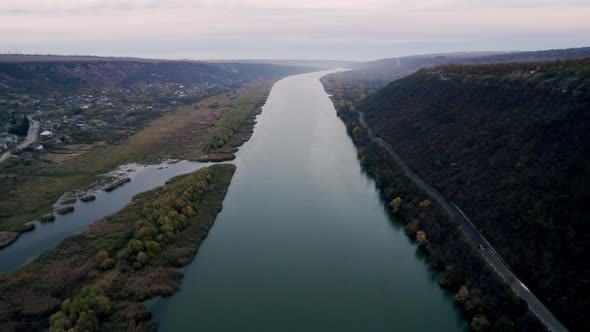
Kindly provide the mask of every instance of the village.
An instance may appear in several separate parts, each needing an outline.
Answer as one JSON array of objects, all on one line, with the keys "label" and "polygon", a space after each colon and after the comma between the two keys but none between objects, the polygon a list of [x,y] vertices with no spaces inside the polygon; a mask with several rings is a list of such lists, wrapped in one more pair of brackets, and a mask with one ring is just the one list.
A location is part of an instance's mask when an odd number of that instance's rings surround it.
[{"label": "village", "polygon": [[[141,82],[128,87],[101,88],[97,89],[86,88],[82,91],[66,95],[53,94],[46,97],[36,97],[25,94],[11,94],[0,97],[0,154],[10,150],[13,154],[49,151],[65,144],[91,144],[98,141],[113,142],[124,136],[132,134],[137,126],[165,112],[171,111],[180,105],[189,104],[197,100],[234,88],[233,82],[227,82],[225,86],[207,82],[187,86],[172,82],[145,83]],[[27,128],[22,128],[22,123],[27,115],[40,123],[36,141],[21,149],[21,145],[27,135]]]}]

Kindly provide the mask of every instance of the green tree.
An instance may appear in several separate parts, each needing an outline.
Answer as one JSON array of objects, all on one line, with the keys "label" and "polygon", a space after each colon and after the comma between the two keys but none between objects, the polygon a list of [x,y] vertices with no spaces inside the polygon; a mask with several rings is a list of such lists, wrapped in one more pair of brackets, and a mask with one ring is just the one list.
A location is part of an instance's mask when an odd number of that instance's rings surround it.
[{"label": "green tree", "polygon": [[92,311],[91,310],[87,312],[82,312],[76,323],[76,325],[74,329],[76,332],[90,332],[97,331],[98,329],[98,320]]},{"label": "green tree", "polygon": [[506,316],[502,316],[496,322],[492,330],[494,332],[513,332],[515,327],[514,325],[515,325],[513,321],[507,317]]},{"label": "green tree", "polygon": [[144,247],[141,241],[134,239],[133,239],[129,241],[128,246],[131,252],[136,253],[140,252],[140,251],[144,250]]},{"label": "green tree", "polygon": [[143,266],[147,265],[149,262],[149,258],[146,252],[142,251],[141,251],[137,254],[137,258],[136,261],[138,262]]},{"label": "green tree", "polygon": [[29,127],[29,122],[27,117],[23,115],[22,119],[18,123],[15,119],[15,125],[9,128],[9,133],[21,136],[26,135],[28,131]]},{"label": "green tree", "polygon": [[49,332],[61,332],[65,331],[71,327],[70,323],[67,316],[61,311],[59,311],[50,316],[50,325]]},{"label": "green tree", "polygon": [[157,255],[161,252],[161,247],[157,242],[153,241],[147,241],[145,244],[147,254],[151,257],[155,257]]}]

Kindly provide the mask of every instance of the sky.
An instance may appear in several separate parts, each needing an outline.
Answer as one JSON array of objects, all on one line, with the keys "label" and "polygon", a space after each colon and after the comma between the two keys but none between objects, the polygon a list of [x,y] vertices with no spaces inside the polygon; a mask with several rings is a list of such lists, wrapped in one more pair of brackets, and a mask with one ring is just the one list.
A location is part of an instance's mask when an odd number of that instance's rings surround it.
[{"label": "sky", "polygon": [[367,60],[417,54],[469,51],[490,51],[531,50],[590,46],[590,0],[318,0],[34,0],[0,0],[0,53],[26,53],[115,56],[180,59],[308,59]]}]

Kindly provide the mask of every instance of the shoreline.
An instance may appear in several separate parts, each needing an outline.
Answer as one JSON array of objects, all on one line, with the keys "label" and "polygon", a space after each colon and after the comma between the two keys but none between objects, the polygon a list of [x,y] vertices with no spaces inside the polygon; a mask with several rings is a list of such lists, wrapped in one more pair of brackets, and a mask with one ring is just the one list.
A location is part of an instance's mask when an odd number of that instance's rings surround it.
[{"label": "shoreline", "polygon": [[[62,201],[73,197],[78,199],[84,196],[93,194],[101,190],[110,191],[115,190],[129,181],[121,182],[128,177],[129,172],[133,172],[140,166],[165,165],[171,163],[175,163],[184,158],[171,158],[169,156],[164,156],[150,163],[149,156],[147,161],[139,161],[121,164],[106,173],[93,175],[95,179],[91,184],[83,185],[81,189],[64,192],[52,202],[50,206],[41,209],[39,213],[32,212],[36,215],[33,220],[28,219],[21,225],[30,224],[34,226],[34,222],[47,215],[58,213],[57,210],[65,206]],[[264,104],[276,80],[251,83],[234,91],[236,95],[231,97],[233,98],[260,90],[264,93],[252,102],[258,107],[249,115],[226,144],[206,154],[202,149],[198,149],[200,156],[185,158],[185,160],[199,162],[222,162],[234,160],[239,147],[249,140],[253,133],[257,116],[262,110],[260,105]],[[230,104],[224,113],[214,119],[212,124],[207,123],[200,133],[201,140],[210,135],[211,130],[215,128],[225,115],[231,112],[235,107],[231,98],[226,98]],[[0,251],[16,242],[22,233],[13,231],[20,225],[0,231],[0,235],[6,234],[7,239],[0,247]],[[217,98],[225,98],[230,93],[225,93],[207,98],[195,103],[200,105],[199,109],[203,109],[204,105]],[[187,152],[192,153],[187,151],[171,157],[180,157]],[[186,111],[181,109],[174,110],[176,112]],[[199,124],[205,124],[199,118]],[[163,117],[151,121],[156,122]]]},{"label": "shoreline", "polygon": [[[0,307],[0,322],[10,330],[25,326],[32,331],[47,328],[47,317],[59,311],[62,301],[82,296],[86,287],[98,288],[116,310],[105,317],[100,317],[100,322],[105,328],[113,330],[126,329],[128,317],[134,326],[148,326],[149,313],[142,303],[145,299],[170,295],[176,291],[183,274],[180,268],[190,263],[222,208],[223,201],[236,168],[231,163],[212,166],[184,175],[174,177],[168,184],[137,195],[127,207],[112,215],[95,221],[90,228],[61,242],[57,247],[42,254],[13,273],[0,275],[0,303],[7,304]],[[186,191],[187,185],[194,189],[193,199],[188,200],[186,209],[181,213],[188,218],[185,227],[178,223],[179,231],[170,241],[154,237],[152,241],[140,236],[150,258],[147,262],[141,254],[129,256],[133,234],[139,232],[136,220],[142,218],[143,211],[168,195]],[[152,252],[150,241],[160,243],[158,250]],[[122,287],[134,290],[126,295],[121,294]],[[198,193],[200,187],[209,188],[202,194]],[[69,266],[68,272],[57,267],[65,265]]]}]

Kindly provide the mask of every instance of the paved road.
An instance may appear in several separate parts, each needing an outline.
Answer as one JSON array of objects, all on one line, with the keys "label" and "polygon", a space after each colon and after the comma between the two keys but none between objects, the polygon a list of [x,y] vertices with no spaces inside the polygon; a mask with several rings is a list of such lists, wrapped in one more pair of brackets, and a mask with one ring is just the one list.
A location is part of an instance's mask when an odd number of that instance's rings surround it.
[{"label": "paved road", "polygon": [[[24,141],[17,145],[15,149],[17,151],[21,150],[27,147],[32,143],[37,140],[38,130],[39,132],[40,125],[38,121],[33,120],[31,116],[27,116],[29,121],[29,127],[27,135]],[[9,150],[0,156],[0,162],[3,161],[12,155]]]},{"label": "paved road", "polygon": [[559,332],[567,330],[556,318],[537,298],[514,274],[506,263],[461,210],[451,202],[447,201],[441,194],[418,176],[394,150],[390,144],[379,138],[374,136],[372,129],[368,127],[362,112],[358,111],[359,115],[359,121],[363,127],[367,130],[368,136],[385,149],[404,174],[423,190],[435,201],[450,215],[451,219],[457,222],[463,232],[470,240],[477,250],[479,250],[479,244],[483,245],[487,249],[484,251],[480,251],[488,264],[507,282],[515,293],[527,303],[530,309],[550,331]]}]

